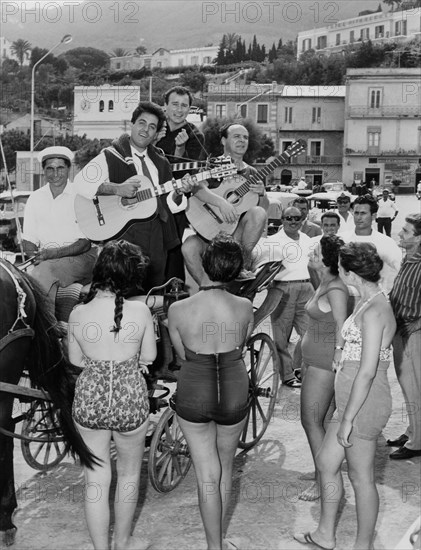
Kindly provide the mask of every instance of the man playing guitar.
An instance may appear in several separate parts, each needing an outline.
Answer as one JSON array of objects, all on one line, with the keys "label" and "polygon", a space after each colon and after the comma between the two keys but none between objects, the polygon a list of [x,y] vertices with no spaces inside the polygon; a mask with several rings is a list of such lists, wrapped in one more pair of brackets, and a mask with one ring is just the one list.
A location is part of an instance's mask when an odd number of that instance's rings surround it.
[{"label": "man playing guitar", "polygon": [[[124,134],[114,141],[111,147],[104,150],[84,167],[77,175],[74,181],[77,193],[88,199],[93,199],[98,195],[117,195],[124,198],[134,198],[141,186],[140,176],[146,176],[152,183],[155,189],[172,177],[170,164],[152,144],[165,121],[165,116],[162,108],[152,102],[141,102],[132,114],[130,135]],[[118,237],[140,246],[142,250],[151,260],[144,283],[145,291],[164,282],[167,252],[180,243],[173,215],[167,204],[166,196],[158,196],[157,201],[157,208],[151,219],[141,220],[134,220],[118,234]],[[191,192],[192,182],[185,183],[180,191]]]},{"label": "man playing guitar", "polygon": [[[220,183],[211,181],[208,187],[201,186],[194,194],[194,198],[217,207],[224,222],[237,225],[233,233],[234,238],[243,246],[245,255],[245,267],[249,269],[252,261],[251,252],[259,240],[264,230],[267,218],[267,210],[269,203],[265,190],[264,184],[261,180],[256,184],[251,184],[249,192],[258,195],[257,205],[250,208],[240,216],[235,206],[224,197],[212,192],[211,189],[217,187]],[[238,169],[238,174],[247,177],[257,174],[257,170],[244,162],[243,158],[248,148],[249,140],[249,132],[243,125],[236,123],[229,123],[221,128],[220,133],[225,156],[229,155]],[[187,269],[195,281],[199,284],[203,275],[203,271],[201,259],[206,243],[202,237],[197,234],[188,237],[181,247]],[[242,277],[247,278],[251,274],[242,272]]]}]

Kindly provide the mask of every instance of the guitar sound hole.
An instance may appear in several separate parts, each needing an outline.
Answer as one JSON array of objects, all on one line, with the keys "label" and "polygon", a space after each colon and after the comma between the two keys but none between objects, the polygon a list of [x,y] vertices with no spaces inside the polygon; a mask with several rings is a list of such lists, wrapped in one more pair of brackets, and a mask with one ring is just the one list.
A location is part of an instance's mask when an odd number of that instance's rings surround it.
[{"label": "guitar sound hole", "polygon": [[226,200],[230,202],[231,204],[235,205],[239,203],[240,201],[240,197],[234,192],[236,191],[229,191],[225,196]]}]

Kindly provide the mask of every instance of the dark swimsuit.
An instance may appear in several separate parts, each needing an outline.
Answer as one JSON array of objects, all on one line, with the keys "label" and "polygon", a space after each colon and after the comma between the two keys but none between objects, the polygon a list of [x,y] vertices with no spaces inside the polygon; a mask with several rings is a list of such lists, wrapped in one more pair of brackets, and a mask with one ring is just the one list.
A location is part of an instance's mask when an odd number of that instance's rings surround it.
[{"label": "dark swimsuit", "polygon": [[178,376],[176,406],[176,412],[182,418],[188,421],[198,423],[206,423],[212,421],[222,425],[232,425],[238,423],[246,416],[248,407],[248,399],[249,381],[245,365],[242,356],[242,350],[238,348],[228,352],[209,354],[200,354],[185,348],[186,359],[182,366]]},{"label": "dark swimsuit", "polygon": [[[195,352],[185,347],[186,359],[183,363],[178,375],[176,405],[176,413],[185,420],[196,423],[206,423],[213,421],[222,425],[233,425],[243,420],[247,413],[248,407],[249,379],[240,347],[227,352],[204,354]],[[205,287],[201,290],[209,289],[212,287]]]}]

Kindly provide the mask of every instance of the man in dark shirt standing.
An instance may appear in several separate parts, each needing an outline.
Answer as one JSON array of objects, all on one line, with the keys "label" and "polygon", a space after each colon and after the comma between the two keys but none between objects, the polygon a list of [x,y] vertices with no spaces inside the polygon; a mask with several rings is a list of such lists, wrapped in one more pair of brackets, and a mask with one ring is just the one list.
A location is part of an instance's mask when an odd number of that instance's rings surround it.
[{"label": "man in dark shirt standing", "polygon": [[[192,93],[186,88],[179,85],[168,90],[164,96],[166,115],[166,123],[158,135],[156,146],[164,151],[166,157],[171,164],[201,160],[206,158],[206,151],[204,147],[204,135],[196,126],[186,120],[193,100]],[[176,276],[184,280],[184,264],[180,245],[169,251],[166,270],[166,278]],[[180,240],[182,240],[183,234],[188,225],[184,212],[179,212],[174,214]],[[178,171],[173,171],[174,178],[178,179],[186,174],[186,170]]]},{"label": "man in dark shirt standing", "polygon": [[421,214],[417,213],[405,217],[405,224],[399,234],[401,247],[407,252],[399,272],[394,282],[390,295],[391,302],[397,322],[397,331],[393,341],[394,361],[396,373],[405,399],[409,424],[407,431],[395,440],[388,440],[388,446],[400,447],[390,455],[390,459],[407,459],[421,455],[421,366],[420,362],[421,352],[421,297],[420,293],[421,283]]}]

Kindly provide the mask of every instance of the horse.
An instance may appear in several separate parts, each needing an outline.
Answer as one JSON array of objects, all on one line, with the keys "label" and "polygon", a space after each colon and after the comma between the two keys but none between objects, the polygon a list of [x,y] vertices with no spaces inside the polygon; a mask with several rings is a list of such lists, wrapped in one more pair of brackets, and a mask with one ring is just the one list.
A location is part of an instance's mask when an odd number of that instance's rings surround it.
[{"label": "horse", "polygon": [[[99,463],[97,459],[85,445],[73,423],[71,415],[71,405],[74,388],[74,374],[63,353],[56,319],[49,309],[45,293],[29,275],[19,270],[7,261],[0,259],[0,382],[17,385],[24,369],[28,370],[31,385],[47,392],[58,413],[59,426],[63,434],[68,450],[74,455],[79,456],[81,463],[89,467]],[[0,537],[7,546],[14,543],[17,529],[11,520],[17,504],[14,482],[13,451],[14,445],[13,438],[0,433]],[[14,395],[0,390],[0,428],[14,432],[12,414]]]}]

